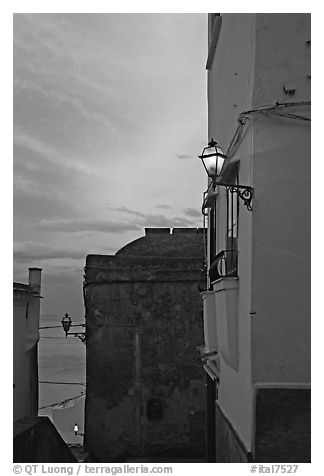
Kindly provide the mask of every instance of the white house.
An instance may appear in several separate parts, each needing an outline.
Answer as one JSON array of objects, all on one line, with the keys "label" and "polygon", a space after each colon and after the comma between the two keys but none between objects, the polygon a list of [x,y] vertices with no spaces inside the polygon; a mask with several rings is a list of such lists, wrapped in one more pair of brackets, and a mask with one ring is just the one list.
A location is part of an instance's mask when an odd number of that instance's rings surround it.
[{"label": "white house", "polygon": [[208,461],[227,462],[261,461],[274,462],[310,462],[310,39],[310,14],[256,14],[209,14],[208,93],[208,141],[215,140],[226,156],[219,175],[210,181],[203,205],[208,231],[207,282],[204,294],[205,348],[202,354],[203,364],[208,376]]},{"label": "white house", "polygon": [[13,283],[13,380],[14,384],[13,395],[13,416],[14,422],[22,418],[36,416],[38,415],[38,372],[37,345],[39,338],[40,294],[41,286],[41,269],[37,268],[29,268],[29,284]]}]

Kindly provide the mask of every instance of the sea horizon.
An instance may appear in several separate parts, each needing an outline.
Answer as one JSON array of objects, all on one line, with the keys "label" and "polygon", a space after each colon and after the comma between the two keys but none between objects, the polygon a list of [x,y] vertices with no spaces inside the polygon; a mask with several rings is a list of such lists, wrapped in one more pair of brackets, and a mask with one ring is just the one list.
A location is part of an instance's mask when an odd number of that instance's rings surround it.
[{"label": "sea horizon", "polygon": [[[77,337],[65,336],[58,314],[50,313],[42,313],[40,317],[40,327],[51,327],[47,329],[40,329],[40,338],[38,348],[39,397],[39,416],[46,416],[50,418],[65,441],[70,444],[82,443],[82,437],[74,435],[73,426],[77,423],[81,434],[84,430],[84,404],[86,388],[85,355],[86,351],[85,346]],[[64,414],[64,418],[60,418],[60,414]]]}]

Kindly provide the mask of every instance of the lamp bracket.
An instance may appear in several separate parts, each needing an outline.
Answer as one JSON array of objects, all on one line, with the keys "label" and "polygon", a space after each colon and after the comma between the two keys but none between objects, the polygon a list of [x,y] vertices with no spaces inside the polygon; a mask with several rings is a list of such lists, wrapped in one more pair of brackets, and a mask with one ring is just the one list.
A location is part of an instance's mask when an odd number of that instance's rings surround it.
[{"label": "lamp bracket", "polygon": [[254,191],[252,187],[243,185],[235,184],[229,184],[225,182],[219,182],[215,181],[214,186],[225,186],[227,190],[229,190],[233,195],[233,193],[237,193],[240,199],[243,200],[245,206],[246,206],[247,210],[252,211],[252,200]]},{"label": "lamp bracket", "polygon": [[[86,339],[86,330],[82,332],[70,332],[66,331],[65,333],[67,338],[70,335],[74,337],[78,337],[82,342],[83,343],[85,343]],[[71,327],[81,327],[86,328],[86,324],[78,324],[74,325],[69,326]]]},{"label": "lamp bracket", "polygon": [[81,343],[85,343],[86,339],[86,334],[85,332],[81,333],[83,332],[78,333],[70,332],[72,333],[67,332],[69,333],[66,333],[66,338],[69,335],[76,337],[77,337],[83,342]]}]

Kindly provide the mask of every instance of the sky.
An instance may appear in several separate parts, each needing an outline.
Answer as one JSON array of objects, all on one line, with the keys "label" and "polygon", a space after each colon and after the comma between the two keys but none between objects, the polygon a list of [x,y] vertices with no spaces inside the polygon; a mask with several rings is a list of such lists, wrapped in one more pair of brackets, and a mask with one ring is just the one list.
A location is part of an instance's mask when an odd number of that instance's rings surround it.
[{"label": "sky", "polygon": [[66,311],[77,321],[84,316],[82,291],[83,271],[87,254],[115,254],[122,246],[143,235],[145,227],[197,227],[202,225],[201,206],[203,192],[206,188],[207,179],[198,156],[207,142],[206,60],[207,56],[207,14],[201,13],[132,13],[15,13],[13,23],[13,201],[14,281],[28,282],[28,267],[42,267],[42,313],[57,314],[59,320]]}]

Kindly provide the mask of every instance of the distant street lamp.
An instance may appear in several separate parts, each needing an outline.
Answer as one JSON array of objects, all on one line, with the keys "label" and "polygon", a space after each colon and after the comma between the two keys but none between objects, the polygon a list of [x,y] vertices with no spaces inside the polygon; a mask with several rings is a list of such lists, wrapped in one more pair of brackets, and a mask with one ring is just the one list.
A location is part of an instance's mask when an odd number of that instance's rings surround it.
[{"label": "distant street lamp", "polygon": [[78,337],[84,344],[86,340],[86,331],[80,332],[69,332],[70,328],[73,327],[81,327],[85,328],[87,324],[80,324],[72,325],[72,320],[68,313],[65,313],[65,314],[61,321],[63,329],[65,333],[66,337],[68,337],[68,335],[73,335],[71,336]]},{"label": "distant street lamp", "polygon": [[73,430],[74,430],[75,436],[84,436],[84,433],[79,433],[79,427],[77,423],[75,423]]},{"label": "distant street lamp", "polygon": [[70,329],[72,321],[71,318],[67,312],[62,319],[62,326],[66,334],[66,338],[67,337],[69,329]]}]

